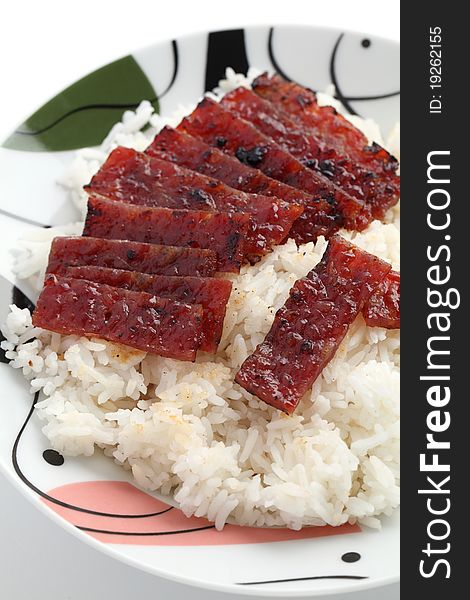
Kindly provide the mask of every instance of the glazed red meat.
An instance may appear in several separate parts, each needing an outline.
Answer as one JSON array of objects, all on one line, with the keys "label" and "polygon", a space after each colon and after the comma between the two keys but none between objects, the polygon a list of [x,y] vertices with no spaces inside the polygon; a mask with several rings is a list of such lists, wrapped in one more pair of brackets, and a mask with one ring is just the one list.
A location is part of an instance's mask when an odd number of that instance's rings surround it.
[{"label": "glazed red meat", "polygon": [[382,327],[390,329],[400,329],[400,272],[391,271],[371,296],[364,306],[363,313],[367,325]]},{"label": "glazed red meat", "polygon": [[399,190],[399,178],[396,173],[398,165],[396,159],[376,143],[369,145],[367,137],[351,123],[330,106],[319,106],[314,92],[294,82],[288,82],[278,75],[269,76],[265,73],[253,81],[253,89],[260,96],[280,106],[290,115],[308,128],[314,130],[318,137],[324,140],[327,145],[350,157],[361,165],[374,171],[395,190]]},{"label": "glazed red meat", "polygon": [[127,148],[119,147],[112,152],[104,164],[85,189],[105,196],[109,198],[142,206],[230,212],[247,212],[250,216],[250,224],[244,244],[244,252],[250,256],[262,256],[274,246],[282,243],[287,237],[293,223],[303,211],[300,205],[290,204],[270,197],[245,193],[229,187],[221,182],[158,158],[154,158]]},{"label": "glazed red meat", "polygon": [[353,196],[365,202],[364,216],[370,218],[383,218],[387,210],[399,201],[399,189],[376,176],[375,172],[361,166],[356,162],[339,153],[333,148],[327,146],[314,133],[292,119],[276,105],[262,98],[247,88],[238,88],[224,96],[221,102],[223,106],[248,121],[290,153],[306,166],[320,173]]},{"label": "glazed red meat", "polygon": [[78,266],[89,265],[143,272],[153,274],[170,275],[174,276],[187,275],[210,277],[215,274],[217,267],[217,254],[211,250],[154,245],[129,241],[98,239],[90,237],[56,237],[52,243],[47,270],[46,272],[64,276],[69,266]]},{"label": "glazed red meat", "polygon": [[198,304],[202,306],[202,337],[200,349],[207,352],[215,353],[222,334],[223,325],[227,303],[231,292],[232,283],[225,279],[190,277],[175,277],[154,275],[100,267],[86,266],[82,267],[68,267],[66,275],[74,278],[87,280],[133,291],[145,292],[163,298],[169,298],[187,304]]},{"label": "glazed red meat", "polygon": [[182,303],[141,292],[134,292],[89,281],[48,275],[33,314],[34,325],[57,333],[100,337],[112,342],[126,345],[144,351],[175,359],[194,361],[200,344],[202,332],[202,306]]},{"label": "glazed red meat", "polygon": [[290,234],[298,244],[316,240],[321,235],[328,237],[338,230],[340,225],[340,218],[324,201],[320,202],[310,194],[302,190],[297,189],[267,176],[259,170],[242,163],[235,158],[182,131],[165,127],[155,138],[145,153],[156,156],[222,181],[234,188],[250,193],[254,193],[282,199],[287,202],[304,206],[303,212],[293,225]]},{"label": "glazed red meat", "polygon": [[266,338],[244,362],[235,379],[245,389],[267,403],[289,414],[294,411],[299,401],[334,355],[349,327],[371,295],[390,271],[390,265],[354,246],[339,236],[333,236],[330,241],[322,261],[304,278],[295,283],[285,304],[276,314],[274,322]]},{"label": "glazed red meat", "polygon": [[[342,217],[344,226],[351,229],[363,229],[368,221],[360,218],[365,204],[360,200],[351,196],[336,186],[325,177],[303,166],[300,162],[253,126],[222,107],[217,102],[205,97],[193,112],[181,122],[178,128],[203,140],[213,146],[219,147],[225,152],[235,156],[242,162],[259,169],[267,175],[294,187],[304,190],[318,199],[318,208],[323,207],[328,215],[332,210]],[[328,204],[327,199],[332,205],[329,210],[322,204]]]},{"label": "glazed red meat", "polygon": [[168,209],[164,208],[144,208],[123,203],[92,195],[88,201],[88,211],[83,232],[83,236],[111,239],[124,239],[147,243],[211,249],[217,253],[217,270],[224,272],[239,272],[243,259],[243,243],[249,224],[249,215],[241,213],[236,214]]}]

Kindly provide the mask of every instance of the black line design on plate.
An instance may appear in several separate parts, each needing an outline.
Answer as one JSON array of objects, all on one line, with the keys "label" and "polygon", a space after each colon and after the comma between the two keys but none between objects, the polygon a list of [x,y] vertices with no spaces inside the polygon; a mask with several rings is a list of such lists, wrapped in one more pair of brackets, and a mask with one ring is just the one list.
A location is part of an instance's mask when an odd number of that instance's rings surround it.
[{"label": "black line design on plate", "polygon": [[177,43],[176,39],[171,41],[173,57],[173,73],[170,81],[168,85],[162,93],[158,95],[158,101],[162,98],[169,92],[173,85],[176,79],[178,71],[179,63],[179,57]]},{"label": "black line design on plate", "polygon": [[[21,135],[27,135],[34,136],[42,134],[51,129],[72,115],[81,112],[94,109],[108,109],[112,108],[123,109],[132,109],[134,110],[139,106],[140,102],[135,103],[115,103],[93,104],[83,105],[70,110],[59,117],[53,122],[38,130],[30,131],[20,130],[16,130],[15,133]],[[156,97],[147,99],[150,103],[154,102],[159,98]]]},{"label": "black line design on plate", "polygon": [[383,94],[363,96],[347,96],[343,94],[339,84],[336,72],[336,65],[335,63],[338,49],[345,33],[341,33],[336,42],[330,58],[330,74],[331,80],[335,88],[335,97],[340,101],[350,114],[360,116],[350,104],[351,101],[367,101],[384,99],[400,95],[400,91],[397,91]]},{"label": "black line design on plate", "polygon": [[[346,100],[351,101],[364,101],[379,100],[394,97],[400,95],[400,91],[391,92],[383,94],[363,96],[343,96]],[[337,95],[336,97],[339,99]]]},{"label": "black line design on plate", "polygon": [[332,82],[335,87],[335,97],[340,101],[350,114],[360,116],[353,108],[349,103],[347,98],[343,94],[338,81],[336,73],[336,68],[335,64],[337,52],[340,44],[344,36],[344,33],[341,33],[338,38],[333,49],[330,59],[330,77]]},{"label": "black line design on plate", "polygon": [[[341,34],[336,43],[330,62],[330,75],[333,69],[332,81],[335,85],[337,91],[334,97],[342,102],[345,107],[353,114],[358,114],[346,103],[353,101],[368,101],[384,99],[400,95],[400,91],[396,91],[388,93],[363,96],[347,96],[342,93],[338,86],[334,63],[336,55],[337,47],[344,34]],[[268,42],[268,52],[270,60],[276,72],[282,77],[289,82],[293,81],[281,67],[274,54],[274,46],[273,41],[274,29],[272,26],[269,31]]]},{"label": "black line design on plate", "polygon": [[241,585],[245,586],[252,585],[258,585],[278,583],[315,580],[332,579],[359,580],[368,579],[368,576],[350,575],[326,575],[322,576],[318,576],[304,577],[293,578],[279,579],[258,581],[242,582],[237,582],[236,585]]},{"label": "black line design on plate", "polygon": [[[140,105],[140,101],[136,103],[98,103],[83,105],[70,110],[62,115],[52,122],[38,130],[31,131],[21,130],[16,130],[15,133],[21,135],[28,135],[33,136],[40,135],[51,129],[66,119],[74,114],[85,111],[95,109],[101,110],[112,109],[129,109],[134,110]],[[172,77],[169,84],[163,93],[152,98],[146,98],[151,103],[160,100],[171,88],[176,80],[179,62],[178,50],[176,40],[171,40],[173,55],[174,67]]]},{"label": "black line design on plate", "polygon": [[271,27],[269,31],[268,40],[268,52],[270,60],[274,68],[278,74],[291,83],[292,79],[283,71],[274,55],[273,47],[273,43],[274,27]]},{"label": "black line design on plate", "polygon": [[143,518],[158,516],[166,513],[174,508],[171,506],[161,511],[153,513],[141,514],[126,514],[108,513],[100,511],[96,511],[73,505],[62,501],[49,495],[38,488],[31,482],[26,477],[19,466],[17,456],[19,443],[26,427],[34,411],[34,409],[39,397],[39,391],[35,395],[29,412],[17,436],[12,449],[12,463],[15,471],[19,478],[32,490],[40,496],[50,502],[68,509],[93,515],[114,518],[124,518],[128,519]]},{"label": "black line design on plate", "polygon": [[0,208],[0,214],[31,225],[42,227],[51,227],[48,225],[44,225],[44,224],[28,218],[20,216]]},{"label": "black line design on plate", "polygon": [[247,73],[249,66],[246,52],[245,39],[245,34],[243,29],[234,29],[209,33],[206,60],[206,64],[204,90],[207,91],[211,90],[218,85],[220,79],[225,78],[225,70],[227,66],[230,66],[237,72]]},{"label": "black line design on plate", "polygon": [[190,533],[205,530],[211,529],[215,529],[215,525],[210,525],[197,528],[193,528],[181,530],[168,531],[156,532],[124,532],[105,530],[91,528],[78,526],[76,527],[82,531],[112,535],[135,536],[140,536],[144,537],[155,536],[160,536]]}]

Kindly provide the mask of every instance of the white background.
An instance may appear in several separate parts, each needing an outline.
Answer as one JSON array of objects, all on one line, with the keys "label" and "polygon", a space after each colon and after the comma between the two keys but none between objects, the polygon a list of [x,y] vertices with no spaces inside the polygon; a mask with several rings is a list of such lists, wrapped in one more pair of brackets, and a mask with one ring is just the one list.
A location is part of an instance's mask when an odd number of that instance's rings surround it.
[{"label": "white background", "polygon": [[[215,30],[253,24],[315,24],[362,31],[394,39],[399,37],[399,0],[98,0],[10,0],[2,4],[0,20],[0,139],[53,95],[88,72],[137,48],[194,31]],[[151,598],[208,600],[236,598],[171,583],[133,569],[102,555],[66,533],[31,506],[0,473],[0,600],[136,600]],[[381,600],[396,600],[399,590],[394,585],[390,589],[360,594],[360,600],[373,600],[380,594]]]}]

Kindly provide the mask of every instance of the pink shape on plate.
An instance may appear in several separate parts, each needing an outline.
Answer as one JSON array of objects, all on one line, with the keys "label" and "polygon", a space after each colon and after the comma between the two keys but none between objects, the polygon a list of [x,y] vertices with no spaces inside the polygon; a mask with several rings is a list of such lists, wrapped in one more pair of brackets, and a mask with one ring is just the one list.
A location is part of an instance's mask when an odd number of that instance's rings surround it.
[{"label": "pink shape on plate", "polygon": [[[360,526],[347,524],[339,527],[308,527],[298,531],[282,528],[256,528],[227,525],[220,532],[215,530],[212,523],[203,518],[187,517],[180,511],[142,491],[127,482],[115,481],[91,481],[64,485],[48,491],[49,496],[72,506],[101,513],[109,513],[117,516],[96,515],[59,505],[46,499],[42,501],[63,518],[78,527],[84,528],[87,533],[101,542],[119,544],[176,546],[221,545],[276,542],[361,532]],[[158,515],[138,517],[140,515],[150,515],[154,513],[162,513]]]}]

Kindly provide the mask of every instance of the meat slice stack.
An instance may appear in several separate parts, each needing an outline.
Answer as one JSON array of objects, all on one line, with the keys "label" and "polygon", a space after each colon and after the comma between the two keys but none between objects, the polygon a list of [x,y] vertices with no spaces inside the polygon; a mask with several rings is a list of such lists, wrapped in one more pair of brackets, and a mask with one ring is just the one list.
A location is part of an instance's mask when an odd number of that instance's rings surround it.
[{"label": "meat slice stack", "polygon": [[229,187],[221,181],[178,166],[160,158],[154,158],[127,148],[118,148],[111,153],[106,162],[86,188],[90,193],[94,192],[112,199],[141,206],[232,213],[245,213],[249,215],[248,229],[243,240],[243,254],[253,260],[263,255],[275,245],[281,244],[287,237],[294,222],[304,210],[299,204],[288,203],[273,197],[256,194],[249,194]]},{"label": "meat slice stack", "polygon": [[392,186],[387,179],[376,177],[374,171],[351,159],[334,148],[326,145],[316,133],[315,129],[308,128],[303,124],[295,121],[278,106],[262,98],[252,91],[245,88],[238,88],[225,96],[220,103],[251,123],[298,159],[302,164],[324,176],[352,196],[365,203],[361,216],[364,222],[368,224],[374,218],[383,218],[386,211],[398,201],[399,191],[398,186]]},{"label": "meat slice stack", "polygon": [[95,335],[116,343],[120,343],[142,350],[181,360],[194,360],[202,339],[202,308],[199,304],[190,305],[142,292],[134,292],[91,281],[48,275],[34,313],[34,324],[59,333],[70,334]]},{"label": "meat slice stack", "polygon": [[[198,349],[214,353],[220,340],[226,308],[232,285],[228,280],[214,278],[217,267],[217,254],[211,250],[157,245],[130,241],[87,237],[58,237],[53,241],[47,270],[46,283],[33,316],[34,322],[37,326],[61,333],[92,335],[179,360],[194,360]],[[137,338],[144,326],[152,335],[146,335],[141,343]],[[188,334],[181,337],[179,331]],[[151,303],[149,297],[156,301]]]},{"label": "meat slice stack", "polygon": [[349,327],[374,292],[382,283],[391,269],[390,265],[354,246],[339,236],[335,236],[330,239],[328,247],[319,265],[306,276],[295,283],[285,304],[277,313],[272,327],[265,339],[245,361],[236,376],[236,382],[265,402],[289,414],[294,411],[299,401],[334,355]]},{"label": "meat slice stack", "polygon": [[265,72],[253,82],[253,88],[256,94],[282,109],[292,118],[305,127],[307,131],[316,133],[327,146],[350,158],[365,168],[370,169],[376,178],[388,182],[392,189],[393,199],[395,203],[399,190],[399,178],[397,174],[398,163],[396,159],[376,143],[369,145],[368,141],[364,134],[332,107],[319,105],[314,92],[294,82],[289,82],[277,75],[269,77]]},{"label": "meat slice stack", "polygon": [[68,267],[67,275],[73,278],[88,280],[131,291],[144,292],[163,298],[169,298],[187,304],[202,306],[202,338],[200,349],[207,352],[215,353],[222,335],[223,323],[227,304],[232,288],[231,282],[225,279],[221,279],[205,277],[185,277],[158,275],[150,275],[143,273],[89,266]]},{"label": "meat slice stack", "polygon": [[217,254],[211,249],[198,249],[140,243],[124,240],[116,240],[100,239],[89,237],[58,237],[53,240],[49,257],[47,272],[62,275],[67,272],[68,267],[85,265],[120,269],[162,275],[211,277],[216,273],[217,265]]},{"label": "meat slice stack", "polygon": [[242,213],[230,214],[226,213],[177,209],[139,207],[96,196],[89,196],[88,209],[83,235],[97,238],[129,240],[153,244],[190,247],[200,249],[212,249],[217,254],[217,271],[238,273],[243,260],[243,241],[248,229],[249,215]]},{"label": "meat slice stack", "polygon": [[[249,193],[259,194],[281,199],[287,203],[302,206],[303,211],[294,223],[289,234],[298,244],[314,241],[321,235],[328,237],[341,227],[341,217],[323,199],[267,176],[261,171],[223,152],[217,147],[212,147],[203,141],[182,131],[165,127],[155,138],[145,152],[151,156],[159,157],[219,180],[234,188]],[[216,144],[223,145],[224,138],[216,139]]]},{"label": "meat slice stack", "polygon": [[315,197],[315,205],[320,216],[333,214],[339,218],[341,225],[351,229],[363,229],[368,223],[359,217],[365,205],[362,201],[353,197],[324,176],[306,167],[293,156],[252,125],[210,98],[204,98],[190,116],[183,118],[179,128],[213,146],[218,146],[225,152],[234,156],[247,165],[254,166],[267,175],[310,194]]},{"label": "meat slice stack", "polygon": [[[340,290],[329,272],[334,256],[348,254],[336,234],[340,228],[361,231],[375,218],[381,219],[398,198],[399,181],[394,158],[376,144],[370,145],[356,128],[330,108],[319,107],[314,92],[278,77],[261,76],[254,83],[252,91],[241,87],[227,94],[220,103],[206,97],[176,129],[163,128],[144,153],[121,147],[114,150],[87,186],[88,211],[82,237],[56,238],[52,244],[45,285],[33,317],[34,324],[53,331],[99,337],[180,360],[194,360],[198,350],[216,353],[232,283],[223,275],[238,273],[243,264],[257,261],[291,236],[298,244],[316,240],[320,235],[331,239],[328,256],[309,277],[296,283],[284,311],[291,315],[298,295],[306,298],[305,319],[310,320],[310,299],[327,303],[332,331],[327,346],[314,342],[315,351],[293,345],[288,360],[308,380],[327,363],[352,318],[361,311],[369,326],[399,327],[399,275],[362,257],[348,272],[353,281]],[[253,372],[260,364],[260,350],[243,367],[236,379],[253,389]],[[289,412],[297,400],[295,388],[273,402]],[[276,317],[279,334],[273,329],[262,348],[291,333]],[[369,283],[365,272],[384,273],[377,285]],[[254,393],[269,398],[269,386],[264,381]],[[319,332],[330,332],[326,324],[315,324]],[[276,376],[290,375],[281,366]],[[319,309],[315,305],[311,312],[314,318]]]}]

